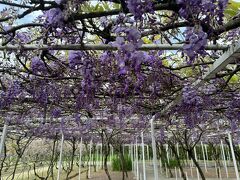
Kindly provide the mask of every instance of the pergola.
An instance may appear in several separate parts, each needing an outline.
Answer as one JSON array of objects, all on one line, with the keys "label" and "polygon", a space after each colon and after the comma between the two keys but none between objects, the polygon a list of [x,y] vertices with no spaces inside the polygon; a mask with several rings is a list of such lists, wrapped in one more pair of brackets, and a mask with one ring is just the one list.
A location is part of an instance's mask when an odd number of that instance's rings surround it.
[{"label": "pergola", "polygon": [[[226,105],[222,109],[227,108],[232,96],[228,96],[219,90],[212,94],[199,95],[202,88],[212,80],[218,81],[222,80],[227,84],[239,70],[240,42],[229,43],[223,37],[228,32],[236,30],[240,26],[238,14],[227,21],[219,22],[224,13],[228,1],[224,2],[219,0],[214,5],[221,12],[213,14],[203,2],[199,1],[200,11],[190,13],[189,9],[199,7],[193,2],[177,1],[156,1],[148,0],[142,1],[122,0],[103,1],[102,4],[109,7],[102,11],[96,3],[89,1],[32,1],[26,2],[10,2],[0,1],[0,4],[21,9],[14,15],[2,13],[0,17],[0,34],[2,39],[0,47],[1,54],[0,65],[0,73],[4,76],[0,78],[1,92],[0,109],[3,119],[1,127],[0,157],[3,153],[7,136],[11,134],[51,139],[54,133],[57,139],[61,139],[60,144],[57,176],[57,180],[61,180],[61,175],[63,160],[64,141],[75,139],[79,146],[78,172],[80,180],[84,141],[89,145],[89,158],[92,162],[95,155],[99,161],[99,151],[97,147],[101,146],[101,156],[106,151],[106,162],[109,154],[113,159],[113,145],[119,143],[121,148],[127,147],[133,166],[135,177],[140,180],[140,173],[143,180],[147,179],[146,161],[149,154],[149,147],[145,139],[145,134],[151,134],[152,163],[155,180],[161,179],[159,175],[158,150],[157,144],[166,145],[166,152],[169,147],[167,141],[161,142],[156,132],[169,126],[168,130],[163,131],[171,141],[169,134],[176,139],[177,133],[183,129],[190,131],[197,127],[196,133],[203,128],[220,131],[212,119],[217,119],[218,106],[221,99],[226,99]],[[238,131],[223,127],[221,133],[208,133],[205,137],[227,136],[233,162],[236,179],[240,180],[234,145],[232,138]],[[184,112],[197,113],[199,107],[201,111],[199,119],[203,118],[208,111],[215,117],[196,123],[192,127],[185,122]],[[29,22],[18,25],[10,26],[10,24],[38,10],[45,12],[34,22]],[[186,151],[191,157],[193,161],[197,161],[197,151],[195,146],[200,140],[204,131],[200,131],[199,137],[193,133],[189,141],[194,141],[195,136],[199,138]],[[208,103],[199,105],[208,96],[214,96],[222,95],[215,103],[216,109],[208,109]],[[207,170],[208,151],[201,141],[201,147],[205,170]],[[226,161],[225,149],[221,138],[220,148],[227,177],[228,173]],[[197,73],[181,71],[182,68],[198,67]],[[203,172],[199,171],[200,165],[197,169],[197,178],[205,178]],[[179,156],[179,142],[173,146],[177,152],[174,156]],[[141,140],[141,163],[139,159],[139,136]],[[88,163],[88,177],[91,177],[91,164]],[[234,92],[238,92],[239,82],[236,82]],[[181,177],[187,179],[186,175],[181,168]],[[201,13],[205,7],[207,14],[199,17]],[[97,150],[97,156],[93,151],[94,142]],[[110,177],[105,161],[106,174]],[[226,70],[228,75],[218,74]],[[204,16],[214,19],[209,22]],[[211,26],[212,21],[220,24]],[[187,104],[185,98],[192,98]],[[108,136],[108,130],[115,133]],[[227,112],[223,119],[229,118]],[[184,88],[191,88],[186,93]],[[232,93],[230,88],[225,93]],[[182,42],[180,36],[186,37]],[[169,56],[170,52],[177,56]],[[175,175],[177,179],[177,171],[175,167]],[[125,140],[129,135],[131,140]],[[217,87],[222,83],[216,82]],[[168,151],[166,157],[169,162]],[[233,65],[235,69],[228,68]],[[162,169],[162,156],[160,165]],[[237,115],[231,115],[238,119]],[[225,76],[229,76],[226,81]],[[178,110],[183,106],[183,110]],[[103,20],[98,18],[107,18]],[[96,142],[93,141],[96,136]]]}]

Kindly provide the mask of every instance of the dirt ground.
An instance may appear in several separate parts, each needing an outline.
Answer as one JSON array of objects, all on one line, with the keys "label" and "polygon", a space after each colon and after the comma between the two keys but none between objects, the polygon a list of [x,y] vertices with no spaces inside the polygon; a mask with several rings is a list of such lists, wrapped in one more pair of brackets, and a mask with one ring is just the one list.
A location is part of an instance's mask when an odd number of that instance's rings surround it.
[{"label": "dirt ground", "polygon": [[[212,178],[213,178],[217,180],[222,178],[226,179],[226,175],[225,168],[221,167],[221,178],[220,177],[218,178],[217,176],[216,169],[213,167],[208,167],[207,172],[205,170],[203,166],[202,169],[204,173],[204,174],[207,179]],[[106,175],[104,170],[100,169],[96,172],[95,173],[92,167],[91,172],[90,180],[106,180],[108,179]],[[30,177],[27,177],[27,172],[23,173],[17,173],[14,179],[19,180],[32,180],[36,179],[32,170],[30,172]],[[195,167],[191,170],[190,166],[189,168],[184,168],[184,172],[187,173],[188,179],[193,179],[191,178],[197,179],[197,171]],[[112,180],[122,180],[122,172],[110,171],[110,173]],[[147,172],[147,179],[151,180],[154,176],[153,170],[153,166],[149,164],[146,168]],[[234,179],[236,178],[235,172],[233,167],[231,166],[232,167],[228,167],[228,172],[229,178]],[[70,175],[72,180],[78,180],[78,169],[74,169],[72,173]],[[47,170],[46,166],[43,168],[36,169],[39,175],[44,175]],[[160,175],[161,179],[167,179],[170,177],[170,173],[162,172]],[[131,180],[135,179],[134,177],[134,173],[132,172],[128,172],[128,176],[127,180]],[[84,171],[81,175],[81,180],[87,180],[86,175],[86,169],[81,169]],[[66,174],[63,170],[61,174],[61,179],[66,179]],[[7,174],[3,175],[3,177],[1,177],[1,180],[6,180],[8,176]],[[176,175],[175,173],[175,169],[172,169],[173,178],[175,179]],[[181,176],[179,171],[177,168],[177,177],[180,178]],[[141,165],[139,165],[139,173],[143,172],[142,171]],[[57,175],[57,170],[54,174],[55,178]]]},{"label": "dirt ground", "polygon": [[[220,177],[223,178],[227,178],[227,176],[226,172],[224,168],[221,168],[221,174],[218,178],[217,173],[215,168],[210,168],[208,167],[206,172],[204,168],[202,168],[204,174],[206,178],[213,178],[220,179]],[[189,178],[197,178],[197,170],[194,166],[194,169],[193,167],[191,171],[191,168],[185,168],[184,171],[186,173]],[[233,167],[228,167],[228,177],[231,178],[236,178],[236,175]],[[170,170],[172,171],[173,177],[176,177],[175,174],[175,169]],[[181,176],[179,170],[177,170],[177,177],[182,177]],[[163,173],[165,177],[170,177],[170,173],[166,174],[167,173]],[[199,176],[200,178],[200,173]]]},{"label": "dirt ground", "polygon": [[[104,170],[98,170],[97,172],[93,172],[91,175],[91,176],[90,180],[106,180],[108,179]],[[110,171],[110,175],[113,180],[122,180],[122,173],[120,172],[116,172]],[[126,179],[131,180],[135,179],[134,178],[134,176],[132,172],[128,172],[128,178]],[[81,180],[86,180],[86,173],[85,173],[81,175]],[[74,180],[78,180],[78,177],[77,177],[75,178],[74,179]]]}]

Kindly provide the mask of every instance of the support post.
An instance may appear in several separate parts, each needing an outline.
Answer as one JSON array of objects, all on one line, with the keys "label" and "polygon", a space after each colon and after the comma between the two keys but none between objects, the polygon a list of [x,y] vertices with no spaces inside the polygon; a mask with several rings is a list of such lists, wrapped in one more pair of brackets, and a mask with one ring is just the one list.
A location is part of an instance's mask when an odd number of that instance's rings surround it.
[{"label": "support post", "polygon": [[179,148],[179,144],[178,143],[176,144],[177,148],[177,153],[178,157],[180,157]]},{"label": "support post", "polygon": [[92,156],[92,140],[90,141],[89,154],[89,162],[88,173],[88,177],[91,178],[91,170]]},{"label": "support post", "polygon": [[205,168],[205,172],[207,172],[207,168],[205,154],[204,147],[202,141],[201,142],[201,146],[202,152],[204,163]]},{"label": "support post", "polygon": [[178,180],[177,168],[175,166],[175,179]]},{"label": "support post", "polygon": [[4,145],[6,137],[7,131],[8,126],[6,122],[5,122],[2,133],[0,147],[0,157],[1,157],[3,149],[4,149]]},{"label": "support post", "polygon": [[139,180],[139,169],[138,156],[138,148],[137,137],[136,139],[136,155],[135,153],[136,157],[136,179]]},{"label": "support post", "polygon": [[112,158],[112,146],[110,144],[110,155],[109,160],[111,164]]},{"label": "support post", "polygon": [[225,152],[222,140],[221,141],[221,145],[222,155],[224,163],[225,170],[227,178],[229,177],[227,165],[226,160]]},{"label": "support post", "polygon": [[166,153],[168,164],[170,163],[169,152],[169,148],[167,143],[166,146]]},{"label": "support post", "polygon": [[149,162],[150,159],[149,148],[148,143],[146,147],[147,147],[147,159]]},{"label": "support post", "polygon": [[131,142],[130,149],[130,156],[131,154],[130,158],[131,156],[132,167],[132,171],[134,171],[134,163],[133,150],[133,146]]},{"label": "support post", "polygon": [[96,144],[96,154],[97,152],[96,159],[96,169],[98,172],[99,166],[99,155],[98,144]]},{"label": "support post", "polygon": [[60,176],[62,167],[62,157],[63,149],[64,135],[62,131],[62,135],[60,147],[60,155],[58,165],[58,169],[57,180],[60,180]]},{"label": "support post", "polygon": [[159,179],[158,176],[158,170],[157,161],[156,146],[155,136],[154,129],[154,123],[153,121],[155,120],[155,116],[154,115],[150,121],[151,125],[151,136],[152,144],[153,158],[154,174],[154,180],[158,180]]},{"label": "support post", "polygon": [[101,169],[103,169],[103,144],[101,143],[100,155],[101,165]]},{"label": "support post", "polygon": [[146,180],[146,172],[145,157],[145,151],[144,147],[145,149],[144,144],[144,139],[143,132],[141,132],[142,146],[142,156],[143,170],[143,180]]},{"label": "support post", "polygon": [[236,161],[236,159],[233,147],[232,138],[230,132],[228,133],[228,137],[230,145],[232,157],[234,165],[234,167],[236,175],[236,180],[240,180],[239,177],[238,169]]},{"label": "support post", "polygon": [[206,143],[204,146],[206,155],[206,161],[208,165],[208,159],[209,161],[208,155],[208,151]]},{"label": "support post", "polygon": [[81,138],[79,148],[79,176],[78,180],[81,180],[81,171],[82,157],[82,136]]}]

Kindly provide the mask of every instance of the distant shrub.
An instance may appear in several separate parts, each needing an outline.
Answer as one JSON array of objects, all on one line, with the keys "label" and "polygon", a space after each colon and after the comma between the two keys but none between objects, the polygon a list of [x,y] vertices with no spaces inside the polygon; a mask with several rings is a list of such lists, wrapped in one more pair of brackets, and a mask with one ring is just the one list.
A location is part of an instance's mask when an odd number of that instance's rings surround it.
[{"label": "distant shrub", "polygon": [[172,168],[179,167],[177,162],[178,161],[174,159],[170,159],[169,162],[169,167]]},{"label": "distant shrub", "polygon": [[[176,159],[169,159],[169,168],[172,168],[179,167]],[[167,164],[165,163],[167,162],[163,161],[163,165]]]},{"label": "distant shrub", "polygon": [[[122,171],[121,167],[121,163],[120,158],[115,156],[115,158],[114,156],[111,163],[112,165],[112,170],[115,171]],[[126,156],[124,157],[125,161],[124,166],[125,170],[130,171],[132,170],[132,162],[130,157],[128,156]]]}]

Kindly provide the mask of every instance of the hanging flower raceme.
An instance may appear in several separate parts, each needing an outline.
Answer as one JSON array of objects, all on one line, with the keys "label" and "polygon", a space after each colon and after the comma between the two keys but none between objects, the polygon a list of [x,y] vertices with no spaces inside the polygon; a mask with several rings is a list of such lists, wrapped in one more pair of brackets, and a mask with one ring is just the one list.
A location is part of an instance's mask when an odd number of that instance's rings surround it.
[{"label": "hanging flower raceme", "polygon": [[190,27],[186,29],[185,34],[186,34],[185,38],[187,43],[184,45],[183,50],[183,51],[188,57],[189,58],[188,63],[193,63],[196,58],[200,56],[198,55],[204,56],[207,54],[205,50],[205,48],[207,44],[207,34],[204,32],[203,32],[201,27],[198,28],[194,27],[195,28]]},{"label": "hanging flower raceme", "polygon": [[186,104],[192,105],[196,105],[197,106],[202,104],[203,103],[203,99],[202,99],[200,95],[199,97],[197,90],[192,87],[188,85],[185,85],[184,89],[183,87],[183,92],[182,96],[183,98],[183,102]]},{"label": "hanging flower raceme", "polygon": [[46,72],[47,70],[47,68],[45,64],[39,57],[36,56],[32,58],[31,63],[31,70],[35,73],[42,72]]},{"label": "hanging flower raceme", "polygon": [[141,20],[143,15],[143,14],[148,12],[152,13],[154,12],[153,9],[153,0],[126,0],[127,4],[127,7],[132,14],[133,14],[135,19],[137,20]]},{"label": "hanging flower raceme", "polygon": [[82,51],[70,51],[68,59],[69,59],[69,66],[71,69],[75,69],[76,67],[77,66],[81,64],[82,64],[82,59],[84,55],[84,52]]},{"label": "hanging flower raceme", "polygon": [[[119,68],[119,73],[120,75],[124,75],[128,73],[131,69],[127,64],[131,64],[133,68],[137,69],[141,68],[138,66],[141,64],[144,57],[142,52],[135,51],[142,46],[143,42],[141,39],[141,33],[135,28],[128,28],[118,27],[115,29],[115,33],[119,34],[123,34],[126,36],[121,36],[117,37],[115,42],[112,45],[118,48],[120,52],[115,54],[115,58],[117,59]],[[141,58],[137,58],[141,56]]]},{"label": "hanging flower raceme", "polygon": [[10,83],[9,83],[7,88],[6,91],[0,91],[0,109],[6,108],[7,107],[11,105],[19,96],[22,92],[22,88],[20,83],[19,81],[15,81],[11,82],[10,80]]},{"label": "hanging flower raceme", "polygon": [[203,107],[204,99],[200,96],[198,91],[193,87],[189,84],[185,84],[185,85],[182,91],[182,100],[180,104],[175,107],[173,111],[175,114],[176,115],[182,117],[185,124],[188,128],[194,128],[196,124],[200,123],[202,119],[203,113]]},{"label": "hanging flower raceme", "polygon": [[224,11],[228,3],[228,0],[177,0],[177,2],[180,6],[179,13],[180,16],[185,19],[194,24],[196,24],[194,28],[190,28],[188,27],[185,32],[186,45],[184,47],[184,52],[189,58],[189,63],[192,63],[198,56],[199,55],[203,56],[207,54],[206,53],[204,49],[207,44],[208,33],[209,34],[213,34],[213,30],[216,24],[222,25],[223,23]]},{"label": "hanging flower raceme", "polygon": [[52,9],[51,9],[45,12],[44,17],[45,15],[45,23],[44,23],[46,27],[53,27],[55,28],[64,26],[65,22],[64,24],[64,12],[59,8],[54,8]]},{"label": "hanging flower raceme", "polygon": [[116,27],[114,31],[116,33],[120,35],[123,33],[126,35],[124,36],[119,36],[117,37],[115,42],[112,43],[113,46],[118,48],[120,51],[127,52],[132,52],[136,50],[140,47],[142,46],[143,42],[141,39],[141,33],[135,28],[130,28]]},{"label": "hanging flower raceme", "polygon": [[52,117],[57,118],[59,118],[61,114],[62,111],[61,108],[56,107],[55,109],[54,107],[51,113]]}]

